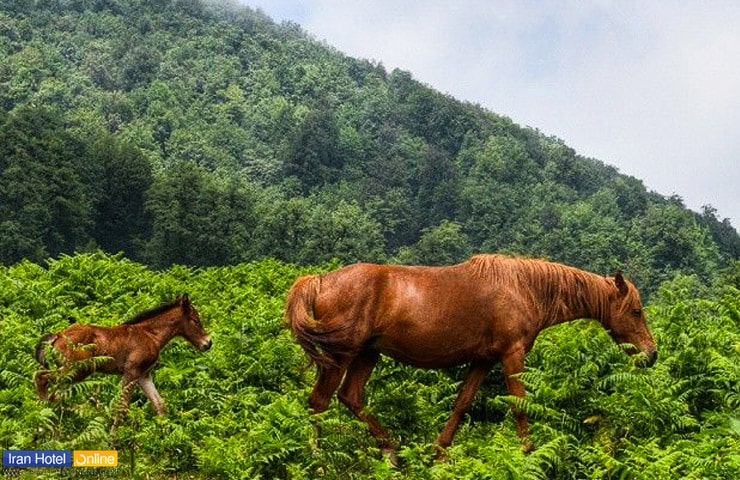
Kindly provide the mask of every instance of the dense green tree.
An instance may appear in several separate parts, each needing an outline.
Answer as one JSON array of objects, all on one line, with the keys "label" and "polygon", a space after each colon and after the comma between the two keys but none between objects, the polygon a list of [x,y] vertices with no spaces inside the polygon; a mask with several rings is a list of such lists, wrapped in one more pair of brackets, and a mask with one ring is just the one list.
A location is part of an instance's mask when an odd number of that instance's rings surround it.
[{"label": "dense green tree", "polygon": [[418,210],[422,213],[422,225],[434,225],[445,219],[456,218],[459,205],[460,188],[456,165],[450,157],[438,150],[427,151],[420,157],[417,167],[416,182],[418,182],[417,199]]},{"label": "dense green tree", "polygon": [[395,252],[399,247],[410,244],[418,240],[421,222],[410,193],[404,188],[393,188],[382,194],[373,197],[365,203],[367,211],[377,222],[385,239],[389,252]]},{"label": "dense green tree", "polygon": [[318,186],[338,180],[340,172],[344,162],[338,142],[339,130],[334,114],[324,105],[310,111],[296,131],[294,138],[287,155],[285,168],[287,176],[296,176],[307,189],[311,187]]},{"label": "dense green tree", "polygon": [[705,205],[699,218],[700,224],[707,228],[711,233],[713,238],[721,252],[730,257],[736,259],[740,258],[740,237],[735,229],[727,218],[720,221],[717,215],[717,210],[710,205]]},{"label": "dense green tree", "polygon": [[[587,202],[581,202],[563,207],[562,211],[558,212],[558,228],[553,229],[544,235],[540,243],[550,258],[572,265],[580,265],[589,270],[603,275],[612,274],[619,268],[623,267],[629,258],[629,246],[627,231],[612,213],[618,208],[612,191],[606,190],[600,195],[593,197]],[[607,213],[611,210],[612,214]]]},{"label": "dense green tree", "polygon": [[92,191],[95,179],[87,162],[85,145],[64,130],[59,112],[48,108],[31,107],[17,109],[6,117],[0,128],[0,235],[3,246],[0,250],[3,262],[10,263],[26,258],[41,260],[47,255],[55,255],[88,247],[91,240],[89,232],[94,218]]},{"label": "dense green tree", "polygon": [[652,261],[651,267],[656,274],[655,282],[670,278],[678,271],[697,274],[704,279],[711,278],[716,271],[720,258],[717,246],[711,240],[709,233],[698,224],[693,214],[675,204],[649,206],[645,216],[635,220],[632,232],[640,241],[641,247],[647,250]]},{"label": "dense green tree", "polygon": [[95,239],[100,248],[112,253],[120,251],[133,258],[138,257],[143,243],[150,235],[150,220],[145,208],[145,198],[153,182],[153,175],[150,162],[144,157],[139,149],[123,143],[106,134],[94,144],[89,160],[99,168],[95,181],[95,217],[94,224]]},{"label": "dense green tree", "polygon": [[307,219],[305,241],[299,254],[300,263],[312,264],[323,263],[335,259],[346,264],[360,261],[381,262],[385,259],[383,251],[383,239],[379,224],[355,203],[340,201],[334,205],[329,204],[315,203]]},{"label": "dense green tree", "polygon": [[234,179],[222,182],[203,168],[192,162],[184,162],[156,177],[148,194],[146,210],[152,217],[152,234],[146,247],[146,256],[151,263],[158,266],[174,264],[203,265],[234,263],[248,259],[252,231],[255,225],[254,210],[255,199],[249,185]]},{"label": "dense green tree", "polygon": [[396,259],[399,263],[421,265],[449,265],[464,261],[473,253],[468,236],[463,232],[460,224],[444,220],[437,226],[424,229],[418,242],[412,246],[401,248]]},{"label": "dense green tree", "polygon": [[259,246],[259,251],[264,255],[287,261],[298,261],[298,256],[307,235],[308,217],[310,213],[310,203],[307,199],[298,197],[286,199],[282,194],[271,189],[267,193],[264,200],[258,207],[258,215],[262,220],[258,226],[257,235]]},{"label": "dense green tree", "polygon": [[462,207],[466,230],[473,233],[473,241],[486,251],[500,251],[516,245],[516,232],[512,227],[524,213],[531,197],[530,190],[537,178],[537,169],[521,144],[512,137],[490,137],[485,144],[474,153],[475,162],[462,188]]}]

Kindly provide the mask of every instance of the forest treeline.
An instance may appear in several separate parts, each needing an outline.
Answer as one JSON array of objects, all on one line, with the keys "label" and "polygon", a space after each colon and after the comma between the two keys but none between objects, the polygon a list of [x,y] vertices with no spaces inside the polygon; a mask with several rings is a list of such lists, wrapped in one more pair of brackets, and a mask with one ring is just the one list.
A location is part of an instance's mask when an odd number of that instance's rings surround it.
[{"label": "forest treeline", "polygon": [[277,24],[258,11],[228,3],[191,0],[0,0],[0,263],[11,264],[23,259],[39,262],[66,252],[104,250],[162,269],[173,264],[200,266],[235,264],[266,257],[302,264],[365,261],[441,264],[462,260],[473,252],[500,251],[542,256],[607,275],[620,266],[646,292],[680,272],[710,281],[717,271],[738,266],[740,238],[728,220],[720,220],[710,205],[699,214],[687,210],[678,196],[667,197],[647,190],[641,181],[597,160],[582,157],[563,142],[484,109],[437,92],[400,70],[389,72],[380,63],[351,58],[312,38],[292,23]]}]

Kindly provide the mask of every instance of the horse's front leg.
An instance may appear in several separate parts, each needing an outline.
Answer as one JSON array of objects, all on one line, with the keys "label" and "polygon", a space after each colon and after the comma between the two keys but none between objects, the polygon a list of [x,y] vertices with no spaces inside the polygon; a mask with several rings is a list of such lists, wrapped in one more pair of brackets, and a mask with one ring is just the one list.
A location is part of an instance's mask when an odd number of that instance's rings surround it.
[{"label": "horse's front leg", "polygon": [[[510,395],[522,398],[525,396],[525,389],[523,384],[519,379],[517,375],[522,372],[524,368],[525,350],[522,348],[509,353],[502,360],[504,373],[508,391]],[[529,437],[527,417],[516,405],[512,405],[512,412],[516,423],[517,433],[522,443],[522,449],[525,453],[533,451],[535,448]]]},{"label": "horse's front leg", "polygon": [[152,404],[157,414],[161,416],[166,414],[164,402],[156,389],[149,373],[139,378],[138,382],[145,394]]}]

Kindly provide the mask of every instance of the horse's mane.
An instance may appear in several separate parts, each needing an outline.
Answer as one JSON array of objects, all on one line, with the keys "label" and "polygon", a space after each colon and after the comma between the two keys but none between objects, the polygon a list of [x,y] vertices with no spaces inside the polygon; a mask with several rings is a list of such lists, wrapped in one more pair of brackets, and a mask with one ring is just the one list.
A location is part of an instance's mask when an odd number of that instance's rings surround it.
[{"label": "horse's mane", "polygon": [[171,302],[165,303],[158,306],[142,312],[127,321],[123,322],[124,325],[132,325],[141,323],[147,320],[159,315],[164,312],[176,306],[177,304],[177,300]]},{"label": "horse's mane", "polygon": [[496,283],[501,283],[514,288],[534,301],[546,320],[556,318],[569,311],[590,311],[601,317],[600,313],[606,311],[610,288],[610,284],[604,277],[572,267],[557,263],[538,259],[512,257],[496,254],[484,254],[474,256],[468,261],[478,275]]}]

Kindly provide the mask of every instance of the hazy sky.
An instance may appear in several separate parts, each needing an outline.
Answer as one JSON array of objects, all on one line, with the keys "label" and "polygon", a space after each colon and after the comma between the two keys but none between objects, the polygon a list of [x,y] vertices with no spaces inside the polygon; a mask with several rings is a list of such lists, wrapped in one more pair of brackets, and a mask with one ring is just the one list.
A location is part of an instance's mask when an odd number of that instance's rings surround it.
[{"label": "hazy sky", "polygon": [[688,207],[698,211],[707,203],[717,208],[719,218],[729,218],[737,229],[740,222],[740,1],[625,1],[378,0],[238,0],[244,4],[259,9],[277,21],[288,20],[299,24],[309,33],[351,56],[379,61],[389,70],[396,68],[412,72],[414,78],[459,99],[477,103],[490,110],[564,140],[580,154],[616,166],[622,173],[642,179],[647,187],[664,195],[679,194]]}]

